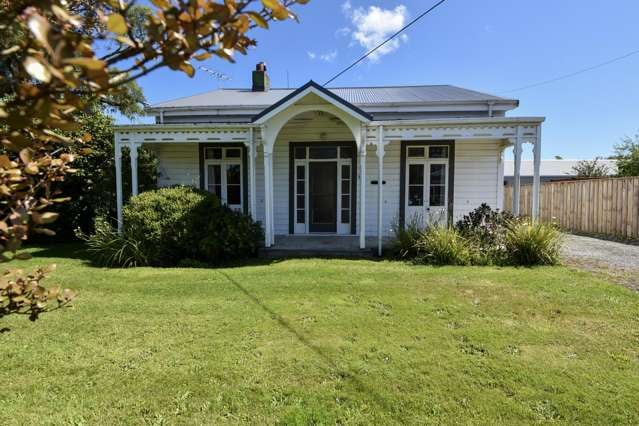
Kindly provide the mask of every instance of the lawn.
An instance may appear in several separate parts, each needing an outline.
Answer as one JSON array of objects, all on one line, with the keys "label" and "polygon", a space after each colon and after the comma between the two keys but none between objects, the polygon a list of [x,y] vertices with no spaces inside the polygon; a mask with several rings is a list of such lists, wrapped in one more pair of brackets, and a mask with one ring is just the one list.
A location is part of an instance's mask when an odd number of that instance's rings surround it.
[{"label": "lawn", "polygon": [[588,274],[563,268],[420,267],[390,261],[292,260],[217,269],[102,269],[87,265],[78,246],[33,249],[34,260],[18,262],[22,267],[55,262],[59,267],[51,282],[60,282],[80,292],[74,307],[45,315],[35,324],[22,317],[0,319],[0,350],[0,410],[4,424],[70,423],[77,424],[186,424],[203,423],[360,424],[419,423],[514,424],[553,420],[567,424],[639,424],[639,295]]}]

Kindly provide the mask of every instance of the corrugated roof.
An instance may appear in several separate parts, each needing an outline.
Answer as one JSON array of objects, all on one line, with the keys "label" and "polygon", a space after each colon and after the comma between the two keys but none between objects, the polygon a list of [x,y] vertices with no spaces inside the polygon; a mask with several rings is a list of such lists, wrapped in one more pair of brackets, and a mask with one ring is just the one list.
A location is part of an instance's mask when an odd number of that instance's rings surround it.
[{"label": "corrugated roof", "polygon": [[[581,160],[542,160],[540,166],[540,176],[575,176],[576,174],[573,169]],[[521,176],[533,176],[533,160],[522,160],[521,165]],[[504,176],[511,177],[514,175],[514,160],[504,160]],[[598,164],[604,165],[609,168],[611,173],[616,173],[617,169],[615,160],[598,160]]]},{"label": "corrugated roof", "polygon": [[[349,103],[356,105],[427,103],[443,103],[504,101],[509,102],[516,102],[516,100],[503,98],[450,85],[435,85],[431,86],[364,87],[329,88],[329,90]],[[296,89],[272,89],[267,92],[254,92],[249,89],[222,89],[155,104],[151,108],[192,107],[234,107],[249,106],[264,107],[274,104],[294,91]]]}]

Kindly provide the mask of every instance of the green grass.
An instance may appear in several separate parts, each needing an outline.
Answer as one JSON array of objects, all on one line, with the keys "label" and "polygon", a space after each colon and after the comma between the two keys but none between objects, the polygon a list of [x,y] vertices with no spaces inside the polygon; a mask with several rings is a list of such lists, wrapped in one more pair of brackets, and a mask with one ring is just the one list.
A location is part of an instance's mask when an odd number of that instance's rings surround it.
[{"label": "green grass", "polygon": [[639,424],[639,295],[588,274],[557,267],[528,269],[477,267],[425,267],[393,262],[330,260],[294,260],[221,269],[99,269],[87,265],[69,247],[34,249],[35,258],[19,265],[59,264],[53,280],[80,292],[73,308],[47,314],[34,324],[22,317],[0,319],[0,328],[11,328],[0,335],[0,410],[3,424],[117,424],[272,423],[291,424],[430,424],[516,424],[549,421],[571,424]]}]

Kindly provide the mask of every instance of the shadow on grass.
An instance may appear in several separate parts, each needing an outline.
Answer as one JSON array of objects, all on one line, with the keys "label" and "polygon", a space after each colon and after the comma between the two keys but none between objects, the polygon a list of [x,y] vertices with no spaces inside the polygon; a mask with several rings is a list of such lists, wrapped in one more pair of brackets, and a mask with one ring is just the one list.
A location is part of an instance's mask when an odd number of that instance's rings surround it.
[{"label": "shadow on grass", "polygon": [[87,262],[91,262],[91,254],[86,251],[85,245],[81,242],[67,242],[63,243],[39,244],[36,246],[25,246],[25,248],[33,258],[57,258],[81,260]]},{"label": "shadow on grass", "polygon": [[392,406],[383,396],[373,390],[352,373],[339,366],[322,348],[316,345],[296,329],[286,320],[262,302],[259,298],[254,295],[226,273],[222,271],[218,271],[226,280],[234,286],[256,305],[269,315],[269,317],[275,321],[282,327],[295,336],[297,340],[321,358],[328,366],[350,382],[359,393],[372,398],[377,405],[388,413],[392,412]]}]

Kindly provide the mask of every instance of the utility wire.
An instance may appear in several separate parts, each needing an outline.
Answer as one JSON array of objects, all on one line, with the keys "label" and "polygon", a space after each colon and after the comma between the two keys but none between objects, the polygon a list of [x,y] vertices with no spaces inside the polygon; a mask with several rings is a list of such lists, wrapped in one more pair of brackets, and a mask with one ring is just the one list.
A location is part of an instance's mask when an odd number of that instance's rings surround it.
[{"label": "utility wire", "polygon": [[356,61],[347,67],[327,81],[323,86],[326,86],[351,69],[390,41],[403,32],[415,23],[438,7],[447,0],[440,0],[434,5],[430,8],[418,16],[410,22],[381,43],[372,49],[367,52]]},{"label": "utility wire", "polygon": [[513,89],[502,92],[500,93],[510,93],[524,90],[548,84],[569,78],[591,71],[605,66],[624,59],[639,53],[639,50],[635,50],[620,56],[616,57],[596,65],[592,66],[570,73],[546,80],[535,83],[530,84]]}]

